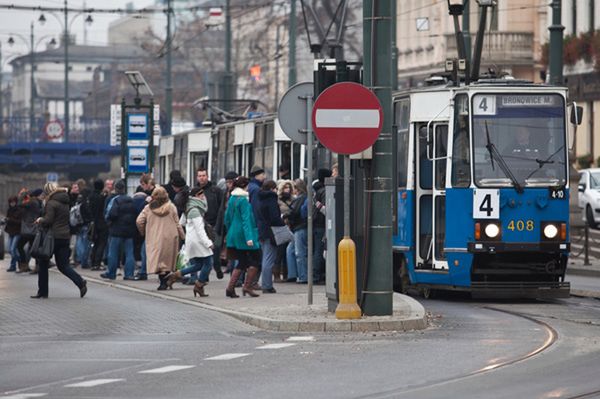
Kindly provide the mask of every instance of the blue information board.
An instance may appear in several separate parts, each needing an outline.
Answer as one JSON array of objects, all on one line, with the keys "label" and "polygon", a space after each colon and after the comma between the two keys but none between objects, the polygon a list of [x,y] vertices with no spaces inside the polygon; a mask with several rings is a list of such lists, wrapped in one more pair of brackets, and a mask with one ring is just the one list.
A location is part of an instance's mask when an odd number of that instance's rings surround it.
[{"label": "blue information board", "polygon": [[148,173],[149,169],[148,148],[144,147],[129,147],[127,153],[127,171],[131,173]]},{"label": "blue information board", "polygon": [[149,129],[149,117],[147,113],[131,113],[127,115],[127,140],[148,140],[150,136]]}]

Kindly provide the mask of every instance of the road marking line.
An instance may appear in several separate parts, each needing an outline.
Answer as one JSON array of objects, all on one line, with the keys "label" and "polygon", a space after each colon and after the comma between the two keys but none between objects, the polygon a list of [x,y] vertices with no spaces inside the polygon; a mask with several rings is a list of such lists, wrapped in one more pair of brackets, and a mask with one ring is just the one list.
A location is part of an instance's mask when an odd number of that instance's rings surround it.
[{"label": "road marking line", "polygon": [[249,353],[227,353],[229,354],[225,354],[207,358],[203,359],[205,360],[230,360],[243,357],[248,356],[251,354]]},{"label": "road marking line", "polygon": [[140,373],[155,374],[172,372],[196,367],[195,365],[170,365],[172,366],[167,366],[159,368],[141,371],[138,372]]},{"label": "road marking line", "polygon": [[106,384],[122,381],[125,381],[125,379],[98,379],[94,380],[86,381],[83,382],[65,385],[64,387],[93,387]]},{"label": "road marking line", "polygon": [[5,396],[0,396],[1,399],[22,399],[35,398],[42,397],[47,395],[47,393],[32,393],[28,394],[20,394]]},{"label": "road marking line", "polygon": [[289,337],[286,341],[293,342],[306,342],[313,341],[315,340],[313,336],[297,336],[293,337]]},{"label": "road marking line", "polygon": [[257,347],[256,349],[280,349],[296,345],[297,344],[291,343],[276,343],[272,344],[269,344]]}]

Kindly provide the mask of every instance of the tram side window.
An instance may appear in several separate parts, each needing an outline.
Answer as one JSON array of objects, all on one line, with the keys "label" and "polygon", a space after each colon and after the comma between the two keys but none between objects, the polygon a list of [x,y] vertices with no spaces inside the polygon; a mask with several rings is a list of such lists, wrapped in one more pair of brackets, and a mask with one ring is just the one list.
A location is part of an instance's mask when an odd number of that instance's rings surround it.
[{"label": "tram side window", "polygon": [[448,125],[437,125],[435,128],[435,158],[437,159],[435,162],[436,173],[435,176],[435,184],[437,190],[444,190],[446,181],[446,162],[445,158],[447,155],[447,149]]},{"label": "tram side window", "polygon": [[397,127],[397,155],[398,187],[405,188],[407,185],[408,161],[409,131],[410,103],[408,99],[404,99],[395,103],[395,123]]},{"label": "tram side window", "polygon": [[419,183],[421,188],[428,190],[432,189],[432,174],[433,162],[428,158],[427,153],[427,140],[428,142],[427,126],[426,124],[417,125],[419,141]]},{"label": "tram side window", "polygon": [[467,95],[457,95],[455,99],[455,108],[453,134],[453,144],[452,167],[451,182],[453,187],[469,187],[471,179],[469,135],[469,108]]},{"label": "tram side window", "polygon": [[278,171],[273,171],[274,153],[274,126],[272,122],[265,124],[264,133],[265,131],[264,142],[264,160],[262,166],[265,171],[267,176],[272,179],[277,179],[276,172]]}]

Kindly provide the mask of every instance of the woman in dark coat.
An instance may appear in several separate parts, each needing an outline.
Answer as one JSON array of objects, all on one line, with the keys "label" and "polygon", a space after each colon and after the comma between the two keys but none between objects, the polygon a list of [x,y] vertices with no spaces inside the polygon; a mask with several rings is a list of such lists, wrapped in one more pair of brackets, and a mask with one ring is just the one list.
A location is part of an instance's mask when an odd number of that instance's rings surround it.
[{"label": "woman in dark coat", "polygon": [[22,215],[22,210],[18,206],[18,201],[16,195],[8,199],[9,206],[7,210],[6,223],[5,231],[9,236],[9,249],[11,257],[10,267],[6,271],[11,272],[16,271],[17,262],[20,260],[17,248],[20,236]]},{"label": "woman in dark coat", "polygon": [[[44,187],[44,192],[47,198],[44,210],[44,215],[36,220],[36,224],[48,229],[52,234],[54,238],[54,254],[55,262],[59,271],[73,281],[80,291],[80,297],[84,297],[87,291],[87,282],[76,271],[69,266],[69,258],[70,250],[69,246],[70,236],[69,213],[70,198],[66,189],[59,188],[56,183],[47,183]],[[48,298],[48,277],[49,259],[39,261],[38,282],[38,291],[36,295],[31,296],[31,298]]]},{"label": "woman in dark coat", "polygon": [[31,245],[37,231],[37,226],[35,222],[41,214],[41,202],[38,197],[42,194],[42,189],[37,189],[30,192],[24,189],[19,193],[18,200],[18,204],[22,210],[22,219],[20,237],[18,244],[19,258],[19,268],[17,272],[27,272],[31,271],[29,267],[29,259],[27,254],[25,251],[25,247],[27,244]]},{"label": "woman in dark coat", "polygon": [[272,272],[277,254],[277,248],[271,227],[278,226],[285,226],[282,219],[278,202],[277,187],[276,183],[272,179],[264,182],[258,194],[259,202],[258,208],[259,208],[257,223],[259,232],[259,237],[262,250],[262,265],[261,284],[263,293],[277,293],[273,286],[273,277]]}]

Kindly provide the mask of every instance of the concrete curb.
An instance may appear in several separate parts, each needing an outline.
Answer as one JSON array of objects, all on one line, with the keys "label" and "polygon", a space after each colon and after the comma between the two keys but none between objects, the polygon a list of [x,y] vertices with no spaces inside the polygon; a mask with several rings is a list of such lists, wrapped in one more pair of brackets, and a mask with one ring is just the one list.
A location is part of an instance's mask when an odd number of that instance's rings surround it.
[{"label": "concrete curb", "polygon": [[568,274],[587,277],[600,277],[600,270],[594,269],[588,269],[580,267],[567,267],[567,274]]},{"label": "concrete curb", "polygon": [[596,291],[583,290],[571,289],[570,294],[572,295],[570,296],[581,297],[585,297],[597,299],[600,299],[600,292]]},{"label": "concrete curb", "polygon": [[[335,320],[301,321],[280,320],[236,311],[166,294],[159,292],[155,292],[133,287],[113,281],[108,281],[91,277],[85,276],[87,281],[102,285],[172,301],[194,306],[228,315],[241,321],[261,329],[282,332],[353,332],[404,331],[421,330],[427,328],[428,324],[426,313],[422,305],[412,298],[405,296],[404,298],[410,309],[411,317],[401,319],[385,316],[356,320]],[[58,271],[50,269],[57,273]]]}]

